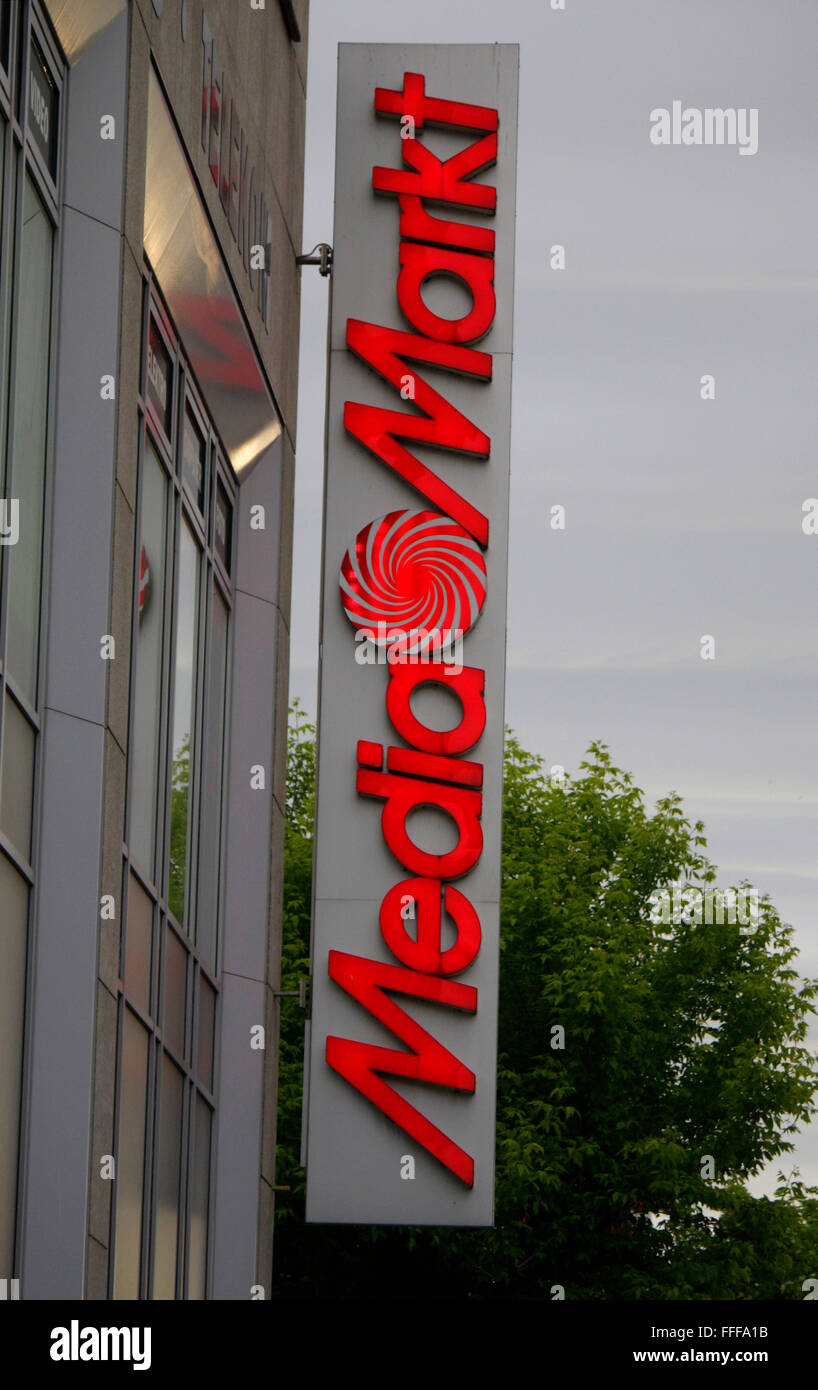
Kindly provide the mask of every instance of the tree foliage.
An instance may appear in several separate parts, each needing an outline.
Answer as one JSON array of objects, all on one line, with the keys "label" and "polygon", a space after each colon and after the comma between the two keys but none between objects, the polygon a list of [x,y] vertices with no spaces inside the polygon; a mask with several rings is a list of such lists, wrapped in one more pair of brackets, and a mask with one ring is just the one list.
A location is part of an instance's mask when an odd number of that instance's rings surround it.
[{"label": "tree foliage", "polygon": [[[505,761],[497,1139],[496,1226],[481,1232],[431,1228],[309,1227],[303,1223],[304,1175],[299,1165],[303,1014],[290,1004],[282,1022],[278,1182],[291,1188],[278,1202],[275,1297],[374,1297],[390,1286],[408,1296],[550,1299],[557,1284],[573,1299],[799,1299],[804,1279],[818,1276],[818,1191],[781,1174],[775,1199],[752,1197],[745,1183],[766,1164],[790,1152],[795,1131],[815,1113],[818,1066],[805,1041],[818,984],[799,978],[792,932],[764,897],[753,932],[731,923],[652,921],[649,895],[676,882],[703,889],[715,882],[701,822],[690,824],[675,793],[659,801],[651,815],[631,775],[616,769],[604,744],[592,743],[574,778],[546,779],[541,761],[508,736]],[[313,728],[296,707],[291,727],[284,921],[285,990],[308,972],[315,750]]]}]

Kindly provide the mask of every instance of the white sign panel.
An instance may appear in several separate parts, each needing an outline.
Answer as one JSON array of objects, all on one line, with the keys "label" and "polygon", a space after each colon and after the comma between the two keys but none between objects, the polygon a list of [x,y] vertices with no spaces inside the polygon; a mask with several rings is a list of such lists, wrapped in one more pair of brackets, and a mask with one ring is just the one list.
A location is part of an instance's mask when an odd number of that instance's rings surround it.
[{"label": "white sign panel", "polygon": [[312,1221],[490,1226],[493,1220],[496,1057],[518,53],[517,46],[341,45],[339,56],[335,215],[324,532],[312,1004],[307,1084],[307,1218]]}]

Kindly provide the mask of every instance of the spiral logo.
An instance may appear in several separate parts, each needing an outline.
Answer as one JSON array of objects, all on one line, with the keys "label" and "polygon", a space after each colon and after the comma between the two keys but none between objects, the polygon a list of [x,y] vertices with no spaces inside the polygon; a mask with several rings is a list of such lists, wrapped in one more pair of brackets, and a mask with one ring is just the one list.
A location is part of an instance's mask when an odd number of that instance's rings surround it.
[{"label": "spiral logo", "polygon": [[345,556],[340,571],[340,589],[344,609],[351,622],[378,646],[389,646],[405,656],[435,649],[471,628],[480,614],[486,595],[486,566],[478,545],[461,526],[437,512],[406,509],[394,511],[364,527]]}]

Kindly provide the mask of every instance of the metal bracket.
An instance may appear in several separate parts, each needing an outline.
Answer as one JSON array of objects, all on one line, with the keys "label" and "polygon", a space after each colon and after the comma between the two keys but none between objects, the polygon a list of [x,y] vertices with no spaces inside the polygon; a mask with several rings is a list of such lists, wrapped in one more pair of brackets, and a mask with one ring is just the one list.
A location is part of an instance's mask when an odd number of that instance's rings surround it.
[{"label": "metal bracket", "polygon": [[306,1009],[307,1003],[307,989],[309,984],[309,980],[306,976],[299,979],[299,987],[297,991],[283,991],[274,992],[274,997],[279,998],[291,997],[298,998],[300,1008]]},{"label": "metal bracket", "polygon": [[333,259],[333,249],[328,243],[319,243],[308,253],[296,257],[296,264],[300,266],[305,265],[318,265],[320,274],[325,277],[330,276]]}]

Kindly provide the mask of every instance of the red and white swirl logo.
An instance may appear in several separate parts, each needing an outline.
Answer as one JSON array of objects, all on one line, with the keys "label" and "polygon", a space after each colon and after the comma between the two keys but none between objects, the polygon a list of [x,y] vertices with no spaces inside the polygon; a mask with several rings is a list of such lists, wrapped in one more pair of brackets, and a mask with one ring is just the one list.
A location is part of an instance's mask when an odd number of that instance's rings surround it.
[{"label": "red and white swirl logo", "polygon": [[407,656],[438,650],[470,629],[478,618],[486,596],[486,568],[482,553],[465,529],[449,518],[430,510],[400,509],[371,522],[360,531],[353,546],[346,553],[340,570],[340,589],[344,609],[350,621],[376,645],[388,645],[394,653]]}]

